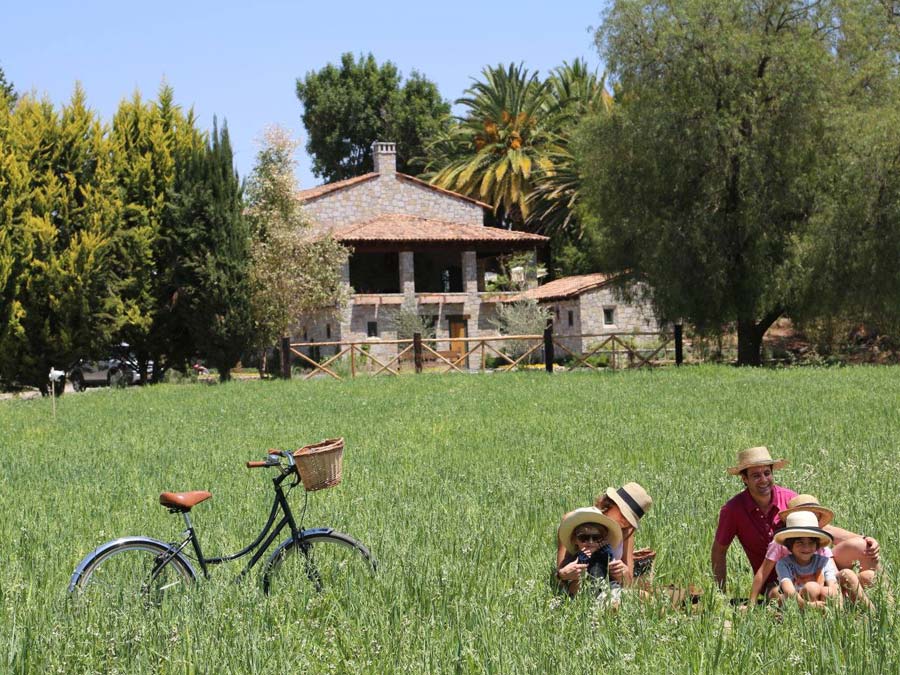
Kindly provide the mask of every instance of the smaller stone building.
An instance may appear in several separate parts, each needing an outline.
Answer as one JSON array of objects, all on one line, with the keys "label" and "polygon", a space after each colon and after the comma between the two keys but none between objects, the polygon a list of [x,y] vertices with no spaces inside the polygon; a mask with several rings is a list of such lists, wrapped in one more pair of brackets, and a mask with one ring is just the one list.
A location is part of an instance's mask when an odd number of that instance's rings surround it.
[{"label": "smaller stone building", "polygon": [[[523,293],[515,299],[530,298],[550,309],[554,333],[562,344],[576,353],[585,353],[603,339],[594,336],[613,334],[624,335],[659,331],[661,326],[650,305],[638,300],[626,300],[622,292],[624,280],[619,276],[597,273],[560,278]],[[640,291],[638,287],[631,291]],[[635,339],[639,343],[643,340]]]}]

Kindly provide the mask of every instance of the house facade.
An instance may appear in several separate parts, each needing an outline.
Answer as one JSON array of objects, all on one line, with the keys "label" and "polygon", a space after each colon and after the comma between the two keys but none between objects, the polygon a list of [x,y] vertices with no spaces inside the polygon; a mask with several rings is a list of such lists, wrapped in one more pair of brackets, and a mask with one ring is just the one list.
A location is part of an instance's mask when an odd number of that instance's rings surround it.
[{"label": "house facade", "polygon": [[[623,278],[615,276],[597,273],[560,278],[524,292],[515,298],[529,298],[548,308],[553,320],[553,331],[559,342],[574,352],[581,354],[589,351],[603,339],[595,336],[615,333],[626,337],[638,333],[656,333],[663,327],[650,304],[639,300],[640,288],[631,287],[635,298],[626,299],[622,294]],[[635,342],[653,341],[650,337],[635,336]]]},{"label": "house facade", "polygon": [[[484,218],[488,205],[396,171],[396,149],[394,143],[373,143],[374,172],[302,191],[299,195],[303,210],[316,233],[328,232],[354,251],[342,271],[344,281],[351,289],[350,301],[345,308],[321,310],[299,317],[292,336],[294,342],[366,342],[371,353],[388,359],[397,353],[398,325],[411,312],[433,324],[436,338],[447,341],[437,348],[460,356],[468,350],[461,338],[497,335],[491,321],[504,294],[485,290],[485,274],[498,269],[498,257],[517,252],[532,252],[547,243],[547,237],[484,226]],[[335,346],[324,346],[318,350],[322,356],[337,351]]]}]

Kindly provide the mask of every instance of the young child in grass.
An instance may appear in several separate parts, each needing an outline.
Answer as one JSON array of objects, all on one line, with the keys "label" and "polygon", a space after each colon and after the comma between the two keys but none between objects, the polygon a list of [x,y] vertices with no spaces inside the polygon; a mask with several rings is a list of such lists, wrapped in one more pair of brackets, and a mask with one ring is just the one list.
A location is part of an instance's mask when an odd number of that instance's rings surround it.
[{"label": "young child in grass", "polygon": [[775,541],[785,546],[791,553],[777,561],[775,567],[783,603],[785,599],[795,599],[801,608],[808,606],[823,608],[827,599],[835,599],[840,605],[841,595],[837,577],[837,569],[833,560],[817,553],[817,550],[830,545],[833,541],[832,536],[820,527],[817,515],[810,511],[797,511],[787,516],[787,527],[775,534]]},{"label": "young child in grass", "polygon": [[[790,554],[787,547],[773,539],[769,545],[763,562],[754,577],[750,593],[749,603],[752,607],[759,595],[765,593],[768,599],[781,599],[778,583],[766,584],[778,561]],[[864,571],[858,575],[851,567],[840,569],[839,562],[835,559],[835,565],[838,569],[838,580],[845,597],[854,602],[860,602],[868,607],[873,606],[866,595],[864,586],[871,584],[872,572]],[[788,508],[778,514],[783,522],[792,513],[803,510],[814,513],[818,521],[818,527],[823,529],[832,522],[834,515],[832,510],[821,505],[815,496],[807,494],[800,494],[788,501]],[[825,546],[818,549],[815,553],[827,558],[836,558],[830,546]]]},{"label": "young child in grass", "polygon": [[[778,561],[791,554],[787,547],[773,539],[767,548],[764,560],[754,576],[749,598],[749,605],[753,607],[759,595],[765,593],[768,599],[781,599],[778,582],[767,583]],[[803,504],[802,509],[813,513],[817,516],[818,528],[825,528],[833,519],[833,511],[820,505],[817,498],[811,495],[799,495],[788,502],[789,508],[778,514],[783,522],[790,513],[800,510],[799,505]],[[827,558],[833,558],[830,546],[826,546],[818,549],[815,553]]]},{"label": "young child in grass", "polygon": [[614,552],[617,549],[621,550],[622,534],[621,528],[617,522],[595,507],[587,507],[574,510],[565,516],[558,529],[558,540],[565,546],[565,554],[558,564],[556,576],[562,588],[572,597],[576,595],[585,580],[592,580],[598,583],[599,591],[598,595],[602,597],[608,596],[613,603],[618,603],[622,585],[614,579],[610,579],[609,571],[610,561],[616,559]]}]

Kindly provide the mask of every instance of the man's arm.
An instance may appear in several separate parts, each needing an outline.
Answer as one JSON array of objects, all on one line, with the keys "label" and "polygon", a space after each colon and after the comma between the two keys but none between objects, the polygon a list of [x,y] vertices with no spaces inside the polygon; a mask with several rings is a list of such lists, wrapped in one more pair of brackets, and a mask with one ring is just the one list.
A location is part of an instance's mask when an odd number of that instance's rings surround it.
[{"label": "man's arm", "polygon": [[721,591],[725,592],[726,588],[727,566],[727,554],[728,546],[724,546],[715,541],[712,546],[711,555],[711,559],[712,569],[715,580]]},{"label": "man's arm", "polygon": [[866,547],[866,555],[873,557],[877,562],[880,552],[880,546],[877,540],[870,536],[863,537],[862,535],[854,533],[848,530],[833,525],[829,525],[822,529],[833,536],[835,546],[855,538],[864,538]]}]

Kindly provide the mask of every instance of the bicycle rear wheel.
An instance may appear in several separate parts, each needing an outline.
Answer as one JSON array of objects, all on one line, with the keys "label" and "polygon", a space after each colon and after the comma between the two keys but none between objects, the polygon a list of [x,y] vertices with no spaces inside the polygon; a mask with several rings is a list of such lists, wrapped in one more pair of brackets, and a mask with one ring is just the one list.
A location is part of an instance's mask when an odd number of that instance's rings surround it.
[{"label": "bicycle rear wheel", "polygon": [[178,592],[191,584],[196,575],[189,562],[162,542],[140,538],[129,538],[104,544],[86,557],[77,568],[70,582],[69,591],[94,602],[105,602],[122,604],[139,600],[157,605],[167,595]]},{"label": "bicycle rear wheel", "polygon": [[263,591],[269,595],[282,591],[312,595],[324,592],[352,593],[361,590],[377,569],[377,563],[365,546],[348,535],[335,531],[315,532],[305,531],[299,543],[290,538],[280,545],[267,562],[263,571]]}]

